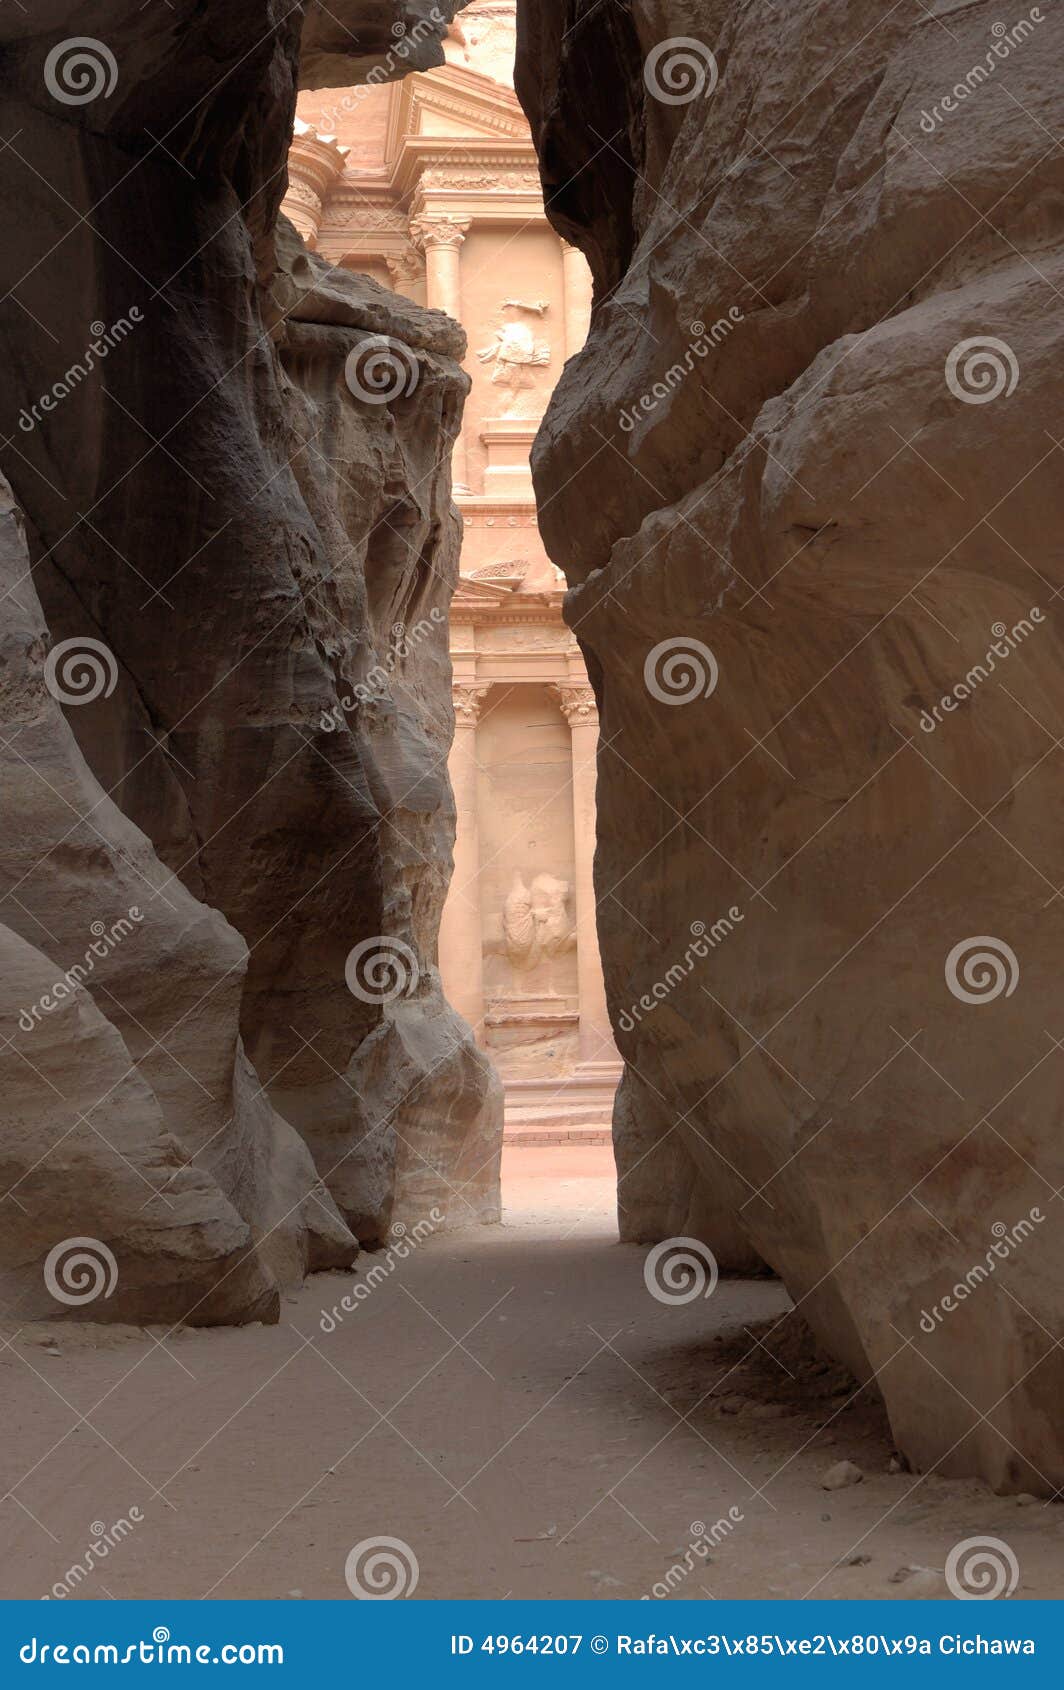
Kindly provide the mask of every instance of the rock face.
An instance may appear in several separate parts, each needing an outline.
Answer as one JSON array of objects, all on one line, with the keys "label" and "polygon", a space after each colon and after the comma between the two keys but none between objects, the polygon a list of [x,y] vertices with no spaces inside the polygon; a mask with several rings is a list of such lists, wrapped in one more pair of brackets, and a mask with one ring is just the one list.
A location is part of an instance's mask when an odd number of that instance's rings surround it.
[{"label": "rock face", "polygon": [[777,1268],[820,1339],[885,1397],[898,1443],[915,1469],[983,1474],[1001,1489],[1052,1491],[1064,1481],[1057,1332],[1064,1250],[1056,1205],[1064,1171],[1057,994],[1064,915],[1057,870],[1064,838],[1058,738],[1064,714],[1059,618],[1062,494],[1055,398],[1059,382],[1064,185],[1051,139],[1061,132],[1064,22],[1057,7],[1032,8],[1007,25],[984,4],[650,4],[524,3],[517,83],[536,136],[551,216],[595,268],[596,306],[587,347],[568,364],[536,447],[544,539],[571,582],[567,614],[587,654],[601,703],[599,913],[611,1014],[628,1070],[616,1114],[623,1226],[632,1238],[696,1226],[726,1266],[743,1247]]},{"label": "rock face", "polygon": [[[350,273],[330,276],[278,219],[305,10],[257,0],[175,4],[161,17],[114,3],[94,9],[92,42],[77,38],[73,0],[47,1],[2,23],[4,93],[20,136],[0,179],[8,326],[1,355],[8,412],[0,463],[15,494],[0,509],[0,625],[4,846],[0,855],[5,1099],[0,1264],[18,1310],[140,1320],[276,1318],[278,1287],[311,1268],[342,1265],[398,1218],[494,1219],[502,1112],[497,1083],[441,992],[434,954],[454,829],[445,762],[452,729],[445,611],[457,574],[458,524],[450,503],[449,452],[465,391],[460,329]],[[354,31],[362,46],[343,76],[438,62],[447,11],[344,1],[307,17],[307,75],[334,73],[338,36]],[[54,1245],[84,1237],[118,1264],[110,1295],[56,1300],[44,1262]],[[414,44],[397,67],[386,50],[402,21]]]}]

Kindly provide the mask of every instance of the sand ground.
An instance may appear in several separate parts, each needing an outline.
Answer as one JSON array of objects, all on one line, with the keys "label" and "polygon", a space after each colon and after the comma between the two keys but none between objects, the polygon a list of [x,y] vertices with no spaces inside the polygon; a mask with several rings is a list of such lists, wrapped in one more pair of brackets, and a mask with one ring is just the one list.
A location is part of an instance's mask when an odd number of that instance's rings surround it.
[{"label": "sand ground", "polygon": [[[900,1567],[941,1568],[958,1540],[989,1534],[1008,1543],[1020,1567],[1019,1597],[1052,1598],[1064,1593],[1064,1507],[994,1496],[983,1484],[888,1472],[892,1446],[882,1412],[804,1348],[789,1326],[771,1330],[789,1304],[772,1280],[723,1280],[709,1300],[665,1307],[646,1292],[642,1249],[616,1242],[610,1150],[512,1148],[504,1159],[505,1226],[433,1238],[414,1249],[329,1333],[320,1319],[382,1256],[365,1257],[357,1275],[318,1275],[284,1305],[280,1326],[174,1332],[53,1323],[5,1333],[0,1365],[5,1434],[0,1458],[7,1540],[2,1596],[43,1597],[120,1520],[144,1516],[69,1593],[84,1598],[348,1598],[344,1567],[352,1546],[378,1535],[401,1539],[417,1555],[419,1598],[639,1597],[656,1589],[672,1600],[732,1597],[906,1597],[931,1580],[891,1582]],[[863,1470],[863,1482],[829,1494],[819,1483],[830,1465],[846,1458]]]}]

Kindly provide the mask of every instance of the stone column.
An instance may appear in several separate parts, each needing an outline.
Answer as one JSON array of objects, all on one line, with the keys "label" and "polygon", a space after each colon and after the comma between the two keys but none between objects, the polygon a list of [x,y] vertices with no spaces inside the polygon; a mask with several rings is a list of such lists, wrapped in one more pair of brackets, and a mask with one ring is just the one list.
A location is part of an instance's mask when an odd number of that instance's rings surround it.
[{"label": "stone column", "polygon": [[600,1073],[604,1079],[618,1076],[619,1062],[608,1015],[597,928],[597,909],[593,872],[596,831],[596,760],[599,732],[599,720],[594,694],[589,685],[558,685],[553,688],[571,729],[577,955],[579,1003],[579,1074]]},{"label": "stone column", "polygon": [[335,136],[320,137],[315,129],[297,120],[287,162],[288,184],[281,208],[295,226],[309,248],[316,249],[326,199],[332,185],[342,174],[349,149],[340,147]]},{"label": "stone column", "polygon": [[441,919],[439,938],[439,964],[444,990],[449,1000],[482,1040],[484,1014],[482,921],[479,876],[480,863],[476,745],[476,726],[489,686],[480,684],[454,684],[455,733],[448,766],[456,807],[456,831],[453,875]]},{"label": "stone column", "polygon": [[565,349],[566,358],[572,357],[583,347],[589,329],[592,295],[592,277],[587,261],[579,249],[563,241],[562,246],[563,268]]},{"label": "stone column", "polygon": [[[426,269],[426,307],[444,311],[458,322],[462,322],[460,250],[471,220],[445,217],[419,217],[410,222],[411,239],[424,252]],[[452,479],[455,492],[468,492],[466,447],[463,428],[455,442],[452,457]]]}]

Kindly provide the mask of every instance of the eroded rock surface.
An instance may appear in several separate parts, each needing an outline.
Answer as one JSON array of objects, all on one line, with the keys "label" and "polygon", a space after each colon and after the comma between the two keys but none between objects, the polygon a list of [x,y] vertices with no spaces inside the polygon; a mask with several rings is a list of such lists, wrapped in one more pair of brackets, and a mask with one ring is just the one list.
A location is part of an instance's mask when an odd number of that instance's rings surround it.
[{"label": "eroded rock surface", "polygon": [[[3,1264],[18,1309],[37,1313],[44,1257],[74,1234],[103,1242],[119,1263],[113,1295],[71,1312],[122,1319],[275,1319],[279,1287],[311,1268],[343,1265],[398,1218],[493,1219],[502,1120],[497,1083],[441,992],[434,954],[454,821],[445,763],[452,728],[445,611],[457,573],[458,525],[450,503],[449,454],[464,395],[461,330],[358,277],[326,275],[287,225],[276,234],[306,9],[308,76],[334,74],[343,38],[360,44],[343,77],[436,62],[449,10],[341,1],[327,11],[252,0],[151,10],[113,2],[95,8],[88,45],[73,0],[47,1],[3,21],[3,84],[17,148],[2,168],[5,437],[0,459],[24,518],[4,508],[0,691],[4,771],[0,914],[12,960],[4,993],[4,1068],[14,1101],[5,1122]],[[359,383],[362,361],[382,343],[404,374],[395,393]],[[402,23],[417,41],[401,61],[386,54]],[[95,937],[107,954],[83,964]]]},{"label": "eroded rock surface", "polygon": [[613,1026],[629,1069],[616,1114],[623,1222],[630,1237],[666,1235],[693,1222],[728,1265],[737,1235],[779,1272],[822,1341],[884,1395],[898,1443],[915,1468],[986,1475],[997,1487],[1051,1493],[1064,1479],[1058,1315],[1064,1263],[1057,1195],[1064,1177],[1059,1038],[1062,669],[1059,630],[1061,471],[1058,429],[1064,193],[1059,152],[1064,19],[1055,5],[1002,15],[988,4],[632,4],[524,2],[517,84],[537,137],[550,213],[595,269],[596,305],[587,347],[568,364],[537,444],[535,471],[546,544],[572,583],[567,615],[587,654],[601,703],[599,915]]}]

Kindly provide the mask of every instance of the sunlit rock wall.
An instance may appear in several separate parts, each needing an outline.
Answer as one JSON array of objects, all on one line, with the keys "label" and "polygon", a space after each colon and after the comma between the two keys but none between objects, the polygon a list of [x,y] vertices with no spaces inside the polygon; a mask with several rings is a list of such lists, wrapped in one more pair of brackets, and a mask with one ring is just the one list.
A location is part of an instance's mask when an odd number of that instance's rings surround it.
[{"label": "sunlit rock wall", "polygon": [[616,1114],[622,1222],[632,1238],[697,1229],[728,1266],[745,1245],[777,1270],[823,1341],[884,1395],[898,1442],[913,1464],[1048,1494],[1064,1476],[1058,1319],[1064,1261],[1057,1196],[1064,1174],[1058,1004],[1063,927],[1060,614],[1062,489],[1059,412],[1064,181],[1059,149],[1064,20],[1055,4],[1006,14],[986,4],[740,3],[551,6],[523,0],[517,84],[536,136],[550,213],[595,268],[596,304],[588,345],[567,367],[539,438],[534,466],[547,548],[569,574],[568,618],[587,654],[601,702],[599,914],[613,1025],[628,1067]]}]

